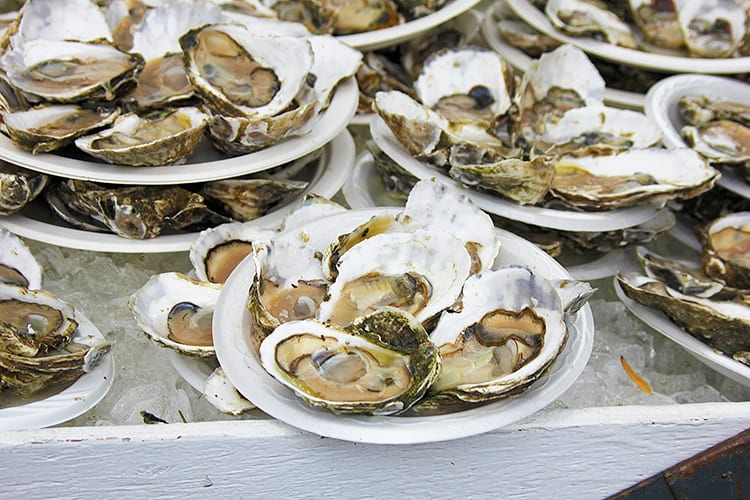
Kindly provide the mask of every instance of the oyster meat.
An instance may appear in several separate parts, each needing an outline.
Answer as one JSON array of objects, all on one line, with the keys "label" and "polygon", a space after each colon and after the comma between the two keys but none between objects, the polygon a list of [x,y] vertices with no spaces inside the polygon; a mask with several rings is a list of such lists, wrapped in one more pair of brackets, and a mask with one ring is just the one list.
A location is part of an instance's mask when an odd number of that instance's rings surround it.
[{"label": "oyster meat", "polygon": [[386,307],[361,318],[346,327],[327,325],[315,320],[293,321],[280,326],[260,345],[260,357],[263,367],[280,382],[293,390],[310,405],[325,407],[337,413],[363,413],[379,415],[390,415],[404,412],[422,396],[437,375],[440,364],[438,353],[421,324],[410,315],[398,309]]},{"label": "oyster meat", "polygon": [[713,221],[701,230],[701,238],[703,246],[702,257],[702,264],[704,272],[709,276],[722,281],[730,286],[745,289],[750,289],[750,212],[738,212],[733,214],[728,214]]}]

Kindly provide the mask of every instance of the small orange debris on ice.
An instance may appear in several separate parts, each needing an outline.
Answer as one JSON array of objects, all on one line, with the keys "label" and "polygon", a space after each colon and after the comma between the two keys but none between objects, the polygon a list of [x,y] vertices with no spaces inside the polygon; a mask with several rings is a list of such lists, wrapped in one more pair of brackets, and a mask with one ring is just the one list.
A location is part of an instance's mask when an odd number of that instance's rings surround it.
[{"label": "small orange debris on ice", "polygon": [[625,359],[624,356],[620,356],[620,360],[623,367],[625,371],[628,375],[639,388],[646,393],[653,396],[653,392],[648,382],[644,378],[639,375],[633,370]]}]

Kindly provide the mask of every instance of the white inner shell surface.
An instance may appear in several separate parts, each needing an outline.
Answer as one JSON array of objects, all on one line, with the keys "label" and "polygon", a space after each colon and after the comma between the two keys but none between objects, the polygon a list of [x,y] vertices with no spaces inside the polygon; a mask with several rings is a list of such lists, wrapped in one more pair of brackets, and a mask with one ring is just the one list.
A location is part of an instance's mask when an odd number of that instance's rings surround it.
[{"label": "white inner shell surface", "polygon": [[317,318],[321,321],[328,321],[335,313],[337,303],[346,284],[368,274],[376,273],[382,276],[400,276],[406,273],[414,273],[427,279],[431,288],[431,295],[425,306],[414,315],[417,320],[423,322],[455,302],[459,295],[464,282],[469,275],[471,267],[471,259],[463,243],[457,238],[449,234],[429,231],[417,231],[413,233],[383,233],[367,239],[356,245],[343,254],[339,261],[337,278],[329,289],[329,299],[321,303]]}]

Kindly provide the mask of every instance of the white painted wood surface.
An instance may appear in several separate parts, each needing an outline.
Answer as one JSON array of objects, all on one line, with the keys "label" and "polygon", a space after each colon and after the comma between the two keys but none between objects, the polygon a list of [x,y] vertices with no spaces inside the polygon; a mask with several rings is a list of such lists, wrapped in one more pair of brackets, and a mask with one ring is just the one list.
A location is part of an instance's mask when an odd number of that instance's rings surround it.
[{"label": "white painted wood surface", "polygon": [[544,411],[509,428],[459,440],[420,445],[396,446],[358,444],[317,437],[273,420],[239,421],[140,426],[72,427],[0,433],[1,473],[0,497],[5,498],[217,498],[304,498],[323,497],[360,498],[390,498],[397,495],[409,498],[601,498],[620,491],[750,427],[750,403],[715,403],[666,406],[636,406]]}]

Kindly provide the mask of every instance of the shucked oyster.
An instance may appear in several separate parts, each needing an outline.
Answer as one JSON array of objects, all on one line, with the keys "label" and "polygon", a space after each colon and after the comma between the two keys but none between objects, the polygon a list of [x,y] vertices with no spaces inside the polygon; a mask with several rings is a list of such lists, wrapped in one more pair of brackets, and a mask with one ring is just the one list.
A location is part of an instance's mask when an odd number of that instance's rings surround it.
[{"label": "shucked oyster", "polygon": [[707,275],[724,282],[730,286],[746,289],[750,289],[750,212],[739,212],[721,217],[708,224],[701,232],[701,237],[703,246],[702,259],[703,270]]},{"label": "shucked oyster", "polygon": [[430,338],[439,347],[442,361],[441,373],[429,390],[427,397],[414,409],[418,412],[427,412],[491,400],[521,391],[543,374],[554,361],[566,342],[568,333],[564,320],[564,310],[559,294],[550,282],[521,267],[511,267],[488,271],[469,278],[464,285],[461,311],[443,313]]},{"label": "shucked oyster", "polygon": [[47,184],[48,180],[48,176],[34,171],[24,169],[5,162],[0,162],[0,215],[10,215],[16,213],[22,209],[39,195]]},{"label": "shucked oyster", "polygon": [[4,283],[18,286],[30,289],[40,289],[42,281],[42,272],[41,267],[26,244],[17,236],[3,228],[0,228],[0,283]]},{"label": "shucked oyster", "polygon": [[138,166],[161,166],[179,162],[194,151],[196,145],[202,136],[209,117],[196,107],[180,107],[182,108],[163,109],[144,114],[129,113],[118,117],[110,128],[95,134],[79,137],[75,142],[77,147],[95,157],[110,163]]},{"label": "shucked oyster", "polygon": [[394,308],[385,307],[344,327],[338,327],[311,320],[288,322],[278,327],[260,345],[260,357],[264,368],[280,382],[293,390],[310,405],[325,407],[337,413],[364,413],[380,415],[396,414],[405,411],[421,397],[437,375],[440,365],[437,351],[419,322],[410,315]]},{"label": "shucked oyster", "polygon": [[33,395],[43,389],[73,382],[94,367],[109,350],[110,344],[105,342],[92,346],[71,341],[78,327],[73,307],[47,292],[2,284],[0,288],[0,382],[0,391],[7,391],[22,397]]}]

